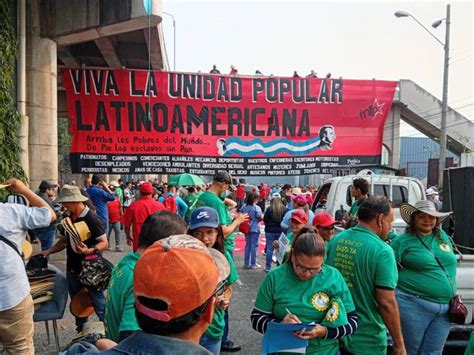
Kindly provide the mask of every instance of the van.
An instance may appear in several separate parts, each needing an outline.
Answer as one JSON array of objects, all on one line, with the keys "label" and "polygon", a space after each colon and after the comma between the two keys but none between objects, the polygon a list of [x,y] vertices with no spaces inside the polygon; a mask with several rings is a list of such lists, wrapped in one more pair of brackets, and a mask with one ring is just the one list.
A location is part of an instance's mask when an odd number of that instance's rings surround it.
[{"label": "van", "polygon": [[404,231],[406,223],[401,219],[399,209],[401,203],[408,203],[413,205],[418,201],[426,198],[424,187],[420,181],[415,178],[391,175],[377,175],[369,170],[365,169],[357,174],[344,176],[332,177],[325,181],[318,191],[311,207],[312,211],[316,214],[323,211],[330,213],[335,219],[340,221],[344,215],[351,207],[355,200],[351,195],[351,189],[352,183],[355,178],[365,178],[370,184],[369,195],[383,195],[393,202],[395,209],[395,220],[393,226],[394,232],[398,234]]}]

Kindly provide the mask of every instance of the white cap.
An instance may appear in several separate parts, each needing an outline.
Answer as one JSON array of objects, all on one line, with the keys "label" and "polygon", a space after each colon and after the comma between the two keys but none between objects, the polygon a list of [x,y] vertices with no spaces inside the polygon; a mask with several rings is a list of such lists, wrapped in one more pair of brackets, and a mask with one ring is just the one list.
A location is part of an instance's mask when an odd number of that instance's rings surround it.
[{"label": "white cap", "polygon": [[426,195],[428,196],[433,195],[438,195],[438,192],[436,191],[432,188],[428,188],[426,191]]}]

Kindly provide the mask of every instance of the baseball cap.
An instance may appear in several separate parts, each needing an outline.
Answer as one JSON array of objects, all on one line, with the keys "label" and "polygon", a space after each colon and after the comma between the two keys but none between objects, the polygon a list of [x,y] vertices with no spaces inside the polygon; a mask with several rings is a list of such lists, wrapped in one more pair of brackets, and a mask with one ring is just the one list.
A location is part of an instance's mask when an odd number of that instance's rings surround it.
[{"label": "baseball cap", "polygon": [[304,206],[307,202],[307,200],[305,195],[297,195],[293,197],[292,198],[293,202],[301,206]]},{"label": "baseball cap", "polygon": [[335,220],[334,220],[332,216],[327,212],[320,212],[314,217],[313,222],[313,226],[329,227],[332,226],[340,224],[341,223]]},{"label": "baseball cap", "polygon": [[302,210],[298,209],[295,209],[291,215],[291,219],[293,219],[300,223],[305,224],[306,224],[309,222],[309,218],[307,214]]},{"label": "baseball cap", "polygon": [[428,188],[426,191],[426,195],[437,195],[439,194],[436,190],[432,188]]},{"label": "baseball cap", "polygon": [[224,171],[217,171],[214,176],[213,181],[229,184],[229,190],[233,191],[235,188],[233,184],[232,183],[232,178],[230,174]]},{"label": "baseball cap", "polygon": [[[224,255],[215,249],[209,249],[197,239],[188,235],[175,235],[158,241],[148,248],[138,261],[135,268],[133,286],[136,297],[136,308],[138,312],[158,321],[166,322],[180,317],[194,310],[208,301],[218,290],[222,289],[230,272],[230,267]],[[143,297],[163,301],[169,307],[165,310],[153,309],[140,303],[139,297]]]},{"label": "baseball cap", "polygon": [[55,188],[58,186],[55,184],[53,184],[45,180],[42,180],[39,186],[39,190],[45,190]]},{"label": "baseball cap", "polygon": [[216,228],[220,225],[218,216],[217,212],[214,208],[208,207],[200,207],[193,211],[191,215],[189,225],[189,229],[192,230],[202,227]]},{"label": "baseball cap", "polygon": [[149,182],[144,182],[139,186],[139,190],[141,193],[148,194],[152,194],[154,191],[152,184]]},{"label": "baseball cap", "polygon": [[281,198],[281,196],[279,192],[276,192],[271,195],[271,199],[278,198],[282,199]]}]

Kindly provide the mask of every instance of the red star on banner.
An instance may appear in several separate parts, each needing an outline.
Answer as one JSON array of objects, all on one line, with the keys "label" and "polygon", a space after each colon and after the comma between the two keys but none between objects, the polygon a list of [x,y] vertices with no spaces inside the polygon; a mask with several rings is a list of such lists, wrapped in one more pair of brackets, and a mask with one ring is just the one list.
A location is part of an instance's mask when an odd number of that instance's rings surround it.
[{"label": "red star on banner", "polygon": [[375,119],[378,114],[381,114],[382,116],[383,112],[382,109],[385,104],[386,103],[379,104],[377,99],[374,99],[372,106],[376,111],[375,111],[373,119]]}]

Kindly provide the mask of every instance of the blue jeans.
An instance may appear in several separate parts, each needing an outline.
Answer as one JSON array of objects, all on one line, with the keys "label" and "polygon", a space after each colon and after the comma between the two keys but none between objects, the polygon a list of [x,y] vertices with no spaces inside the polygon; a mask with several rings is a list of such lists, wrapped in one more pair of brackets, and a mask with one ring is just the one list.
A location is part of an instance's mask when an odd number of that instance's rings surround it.
[{"label": "blue jeans", "polygon": [[281,233],[265,233],[266,239],[266,270],[270,270],[272,265],[273,247],[272,243],[278,239]]},{"label": "blue jeans", "polygon": [[43,233],[36,233],[37,238],[39,239],[41,243],[41,247],[42,251],[46,250],[52,247],[53,246],[56,234],[56,228],[55,228]]},{"label": "blue jeans", "polygon": [[256,259],[258,244],[259,236],[260,232],[250,232],[249,234],[245,235],[246,243],[245,247],[244,262],[244,266],[249,267],[249,266],[254,267],[256,267]]},{"label": "blue jeans", "polygon": [[[83,285],[79,280],[79,273],[74,272],[70,270],[67,271],[68,290],[72,301],[74,296],[83,288],[86,287],[93,306],[96,314],[100,321],[104,320],[105,307],[106,301],[105,296],[103,291],[97,291],[97,289]],[[76,317],[75,319],[76,327],[81,328],[87,322],[87,318],[82,318]]]},{"label": "blue jeans", "polygon": [[448,335],[450,330],[450,324],[448,312],[449,310],[449,304],[438,304],[407,293],[396,288],[396,296],[399,307],[402,330],[407,354],[434,355],[441,355]]},{"label": "blue jeans", "polygon": [[115,244],[116,248],[120,247],[120,222],[116,222],[114,223],[109,223],[109,231],[107,236],[109,247],[110,248],[111,248],[110,239],[113,231],[115,235]]},{"label": "blue jeans", "polygon": [[199,344],[215,355],[219,355],[220,354],[221,342],[222,338],[216,339],[212,338],[205,334],[203,334],[200,339]]}]

